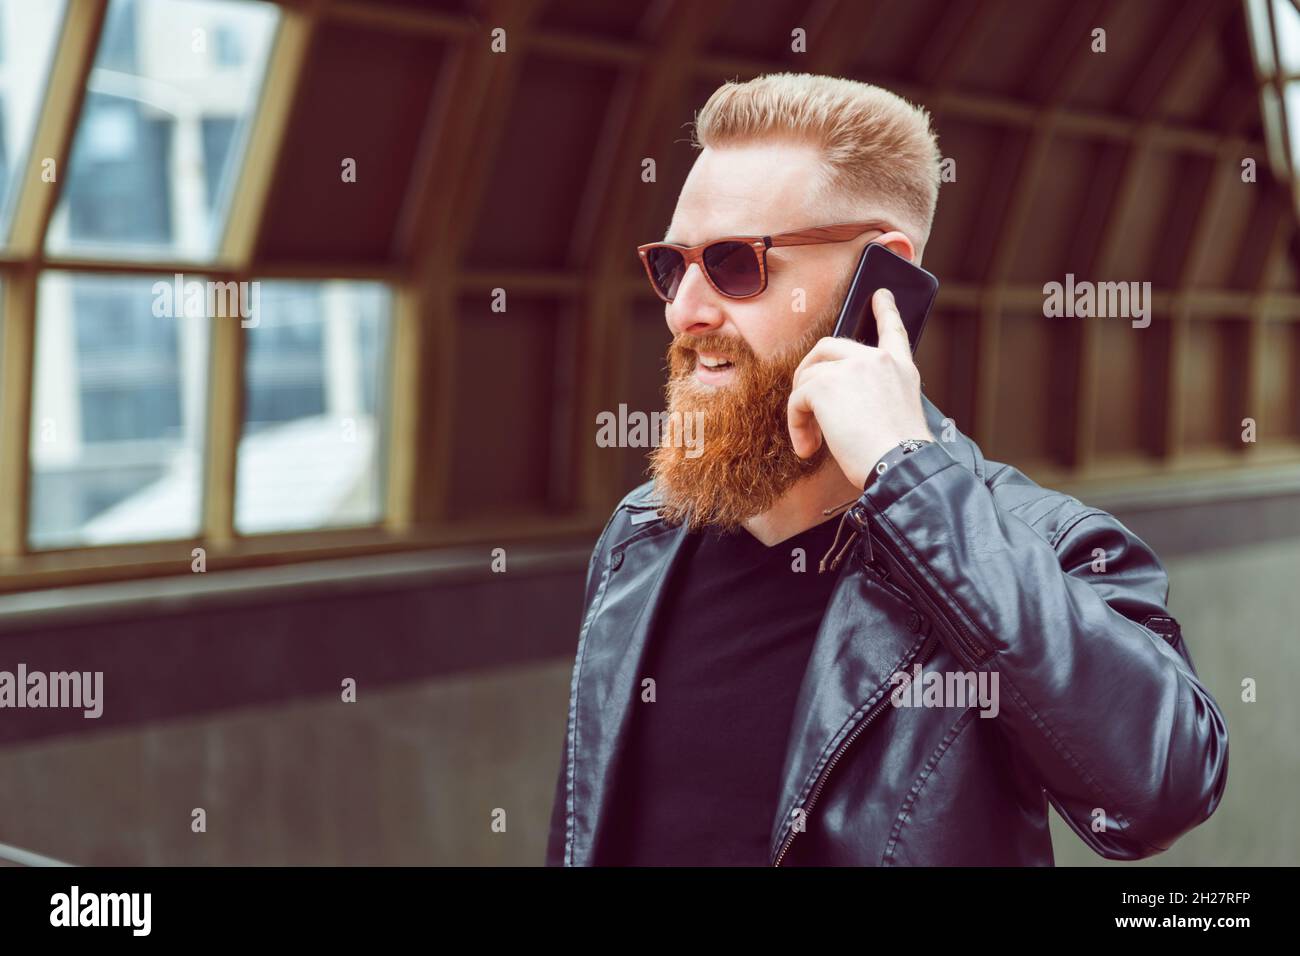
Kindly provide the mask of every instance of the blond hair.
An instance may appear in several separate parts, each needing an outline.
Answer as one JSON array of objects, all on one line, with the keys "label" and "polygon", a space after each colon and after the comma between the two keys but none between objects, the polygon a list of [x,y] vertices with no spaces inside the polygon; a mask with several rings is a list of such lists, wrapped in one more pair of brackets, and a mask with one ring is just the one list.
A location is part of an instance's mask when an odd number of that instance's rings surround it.
[{"label": "blond hair", "polygon": [[899,219],[899,226],[920,249],[929,235],[938,194],[940,156],[928,113],[887,90],[863,82],[812,74],[780,73],[763,75],[745,82],[727,82],[716,90],[697,114],[692,128],[692,145],[698,149],[748,144],[766,138],[787,139],[817,145],[824,155],[824,177],[815,194],[817,204],[843,203],[843,199],[871,201]]}]

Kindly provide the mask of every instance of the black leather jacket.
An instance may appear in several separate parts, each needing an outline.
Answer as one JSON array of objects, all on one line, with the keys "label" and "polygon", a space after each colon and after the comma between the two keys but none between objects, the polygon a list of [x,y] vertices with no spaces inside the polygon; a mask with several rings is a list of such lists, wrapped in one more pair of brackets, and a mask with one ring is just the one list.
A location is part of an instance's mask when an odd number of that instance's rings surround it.
[{"label": "black leather jacket", "polygon": [[[1115,518],[1064,494],[1044,489],[1010,466],[985,460],[975,443],[948,425],[947,438],[905,457],[870,486],[845,515],[845,532],[858,531],[841,565],[797,698],[770,838],[772,865],[1052,865],[1046,801],[1050,800],[1079,837],[1104,858],[1130,860],[1155,854],[1210,816],[1221,800],[1227,772],[1227,730],[1221,710],[1200,681],[1168,608],[1166,572],[1154,553]],[[606,813],[612,772],[640,687],[639,665],[669,571],[685,533],[658,518],[651,482],[622,499],[597,542],[589,566],[546,864],[590,866]],[[985,719],[977,706],[900,708],[891,704],[895,673],[923,670],[996,672],[1000,712]],[[923,398],[932,434],[945,433],[944,416]]]}]

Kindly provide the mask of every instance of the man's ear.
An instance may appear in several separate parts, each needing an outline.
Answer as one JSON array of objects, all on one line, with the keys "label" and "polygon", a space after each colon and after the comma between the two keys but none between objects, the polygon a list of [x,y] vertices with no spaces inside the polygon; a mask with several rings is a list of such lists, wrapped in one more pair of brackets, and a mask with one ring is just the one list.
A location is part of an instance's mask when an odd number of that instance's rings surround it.
[{"label": "man's ear", "polygon": [[905,233],[895,230],[877,237],[870,241],[883,245],[899,256],[915,264],[917,260],[916,250],[912,242]]}]

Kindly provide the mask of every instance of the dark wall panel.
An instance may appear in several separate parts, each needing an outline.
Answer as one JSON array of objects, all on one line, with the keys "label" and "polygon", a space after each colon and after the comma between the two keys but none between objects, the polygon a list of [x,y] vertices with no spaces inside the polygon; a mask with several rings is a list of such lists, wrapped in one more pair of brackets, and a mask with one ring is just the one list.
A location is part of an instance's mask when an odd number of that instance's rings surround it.
[{"label": "dark wall panel", "polygon": [[[419,156],[417,148],[428,117],[432,93],[444,53],[443,41],[433,37],[372,31],[350,24],[325,24],[312,45],[298,100],[287,130],[268,205],[258,253],[269,263],[321,260],[385,264],[391,261],[399,218]],[[346,157],[356,160],[356,182],[343,182],[341,165]]]},{"label": "dark wall panel", "polygon": [[493,313],[488,294],[476,297],[461,299],[457,312],[456,408],[450,479],[450,503],[453,520],[548,509],[550,470],[556,432],[557,307],[554,302],[507,296],[507,312]]}]

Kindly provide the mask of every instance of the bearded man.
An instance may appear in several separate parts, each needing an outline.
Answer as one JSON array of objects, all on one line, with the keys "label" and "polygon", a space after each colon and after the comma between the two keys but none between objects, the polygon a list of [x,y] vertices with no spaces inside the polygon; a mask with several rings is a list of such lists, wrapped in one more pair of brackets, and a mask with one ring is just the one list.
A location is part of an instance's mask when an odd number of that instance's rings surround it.
[{"label": "bearded man", "polygon": [[[693,142],[701,151],[682,189],[666,238],[638,250],[673,335],[667,389],[670,422],[703,413],[703,446],[690,453],[669,435],[652,455],[653,478],[619,502],[590,558],[547,856],[550,865],[1052,865],[1047,802],[1093,850],[1113,860],[1149,857],[1212,815],[1226,780],[1227,736],[1222,713],[1197,676],[1167,602],[1168,580],[1156,554],[1112,516],[1037,485],[1010,465],[992,462],[924,397],[907,336],[887,289],[872,297],[878,347],[829,336],[861,251],[873,241],[919,264],[937,203],[940,157],[927,114],[879,87],[830,77],[779,73],[719,88],[696,117]],[[905,695],[922,705],[898,708],[895,688],[920,669],[997,688],[1001,699],[986,709],[941,693]]]}]

